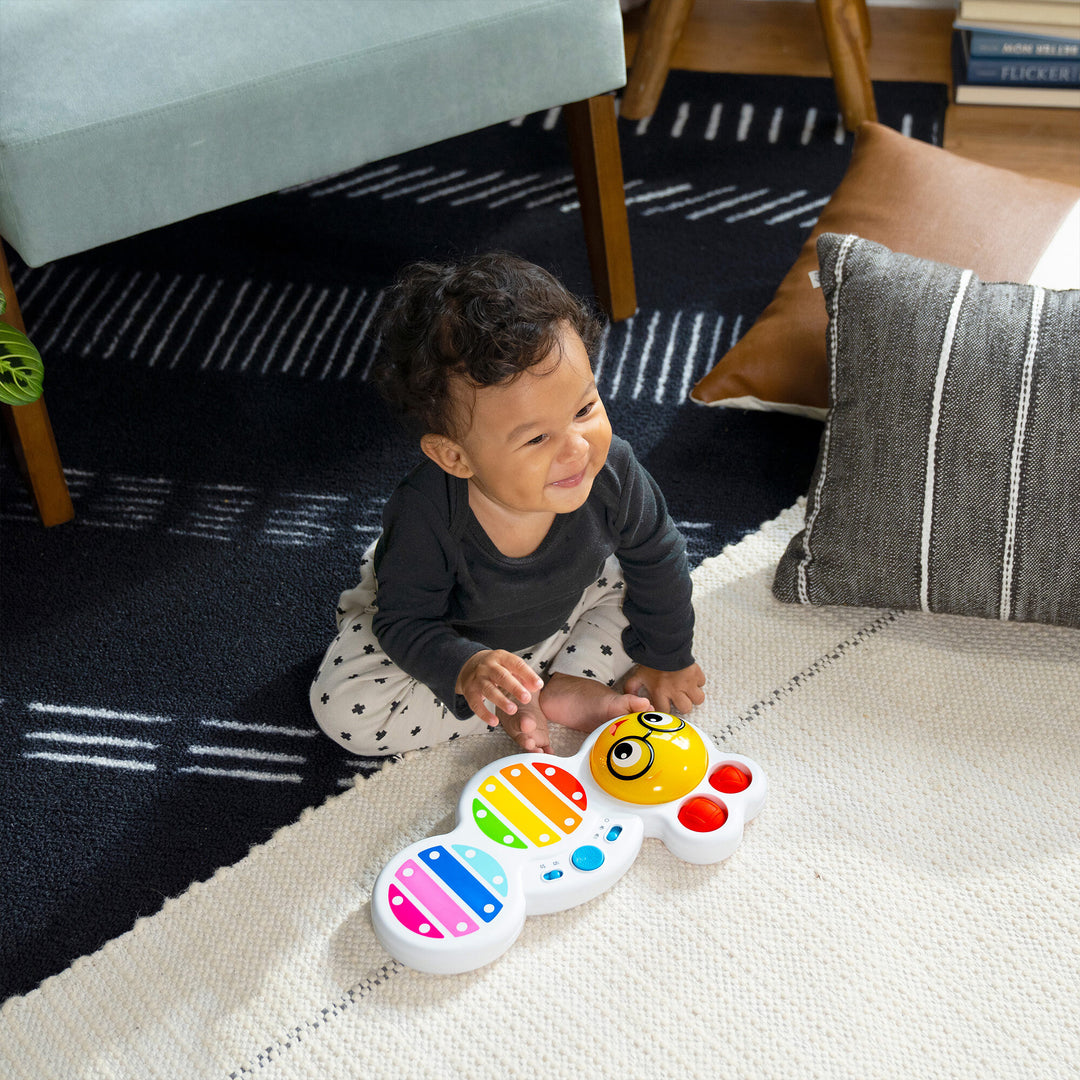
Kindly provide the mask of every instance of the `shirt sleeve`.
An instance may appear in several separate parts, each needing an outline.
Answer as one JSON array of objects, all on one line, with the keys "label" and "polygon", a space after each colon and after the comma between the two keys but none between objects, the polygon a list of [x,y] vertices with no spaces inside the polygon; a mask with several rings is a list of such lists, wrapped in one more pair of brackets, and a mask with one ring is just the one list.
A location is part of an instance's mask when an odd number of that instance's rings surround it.
[{"label": "shirt sleeve", "polygon": [[438,699],[462,719],[472,714],[472,710],[454,688],[461,666],[485,645],[461,637],[448,622],[449,597],[454,583],[454,564],[458,547],[451,534],[446,509],[435,504],[422,492],[403,484],[391,495],[384,510],[382,535],[375,552],[378,609],[373,618],[373,628],[385,653],[398,667],[427,686]]},{"label": "shirt sleeve", "polygon": [[613,523],[618,536],[617,556],[623,570],[627,591],[622,608],[629,624],[623,633],[623,647],[632,660],[660,670],[677,671],[694,664],[693,647],[694,613],[692,603],[692,587],[685,541],[669,515],[662,492],[648,471],[638,462],[628,444],[622,443],[619,454],[611,456],[619,488]]}]

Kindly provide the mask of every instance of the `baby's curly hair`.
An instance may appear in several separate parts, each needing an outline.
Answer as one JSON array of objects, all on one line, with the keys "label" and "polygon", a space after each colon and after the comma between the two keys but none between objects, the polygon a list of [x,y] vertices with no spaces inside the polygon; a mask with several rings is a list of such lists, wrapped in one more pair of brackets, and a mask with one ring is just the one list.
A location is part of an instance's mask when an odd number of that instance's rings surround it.
[{"label": "baby's curly hair", "polygon": [[593,310],[573,295],[546,270],[510,253],[496,251],[445,264],[418,262],[406,267],[395,282],[382,325],[382,351],[374,373],[377,384],[397,417],[419,432],[454,436],[457,423],[451,383],[455,378],[476,389],[509,382],[542,360],[557,346],[564,325],[576,331],[591,355],[604,325]]}]

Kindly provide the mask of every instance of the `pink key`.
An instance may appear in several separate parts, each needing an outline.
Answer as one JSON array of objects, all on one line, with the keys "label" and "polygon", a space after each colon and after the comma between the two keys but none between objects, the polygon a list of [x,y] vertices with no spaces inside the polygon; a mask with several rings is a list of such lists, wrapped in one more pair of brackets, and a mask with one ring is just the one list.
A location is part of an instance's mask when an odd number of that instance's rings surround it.
[{"label": "pink key", "polygon": [[444,936],[412,902],[408,899],[396,885],[391,884],[388,889],[388,898],[391,911],[397,919],[406,929],[423,936],[431,938],[443,938]]},{"label": "pink key", "polygon": [[478,930],[478,924],[460,907],[452,900],[441,884],[428,875],[424,869],[412,859],[408,859],[394,875],[454,936],[462,936]]}]

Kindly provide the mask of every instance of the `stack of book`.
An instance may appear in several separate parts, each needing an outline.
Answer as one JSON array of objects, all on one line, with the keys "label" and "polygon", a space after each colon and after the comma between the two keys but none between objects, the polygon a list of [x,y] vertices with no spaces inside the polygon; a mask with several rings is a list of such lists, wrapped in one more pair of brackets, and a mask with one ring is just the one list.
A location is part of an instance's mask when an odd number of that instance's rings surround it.
[{"label": "stack of book", "polygon": [[1080,108],[1080,0],[960,0],[953,35],[954,93],[957,104],[990,104]]}]

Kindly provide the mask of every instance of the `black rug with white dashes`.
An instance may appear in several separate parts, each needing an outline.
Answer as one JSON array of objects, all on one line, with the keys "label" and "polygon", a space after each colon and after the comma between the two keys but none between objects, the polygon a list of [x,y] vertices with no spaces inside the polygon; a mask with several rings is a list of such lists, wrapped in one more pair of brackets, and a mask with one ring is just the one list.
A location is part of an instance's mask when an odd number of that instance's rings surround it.
[{"label": "black rug with white dashes", "polygon": [[[379,763],[353,758],[317,732],[307,707],[307,687],[331,634],[336,595],[355,581],[358,555],[378,533],[382,501],[418,451],[388,418],[369,381],[385,287],[404,262],[500,247],[544,264],[582,294],[590,283],[566,142],[557,110],[524,118],[34,269],[10,260],[29,333],[45,356],[48,403],[77,510],[75,522],[46,532],[36,523],[7,445],[0,460],[2,773],[0,997],[25,992],[158,909],[163,901],[233,861]],[[763,309],[846,167],[853,141],[839,125],[831,81],[674,73],[650,122],[619,121],[640,311],[604,334],[593,365],[614,424],[663,487],[696,563],[759,526],[802,495],[812,469],[821,425],[791,416],[706,409],[686,402],[687,392]],[[939,142],[946,88],[895,83],[876,86],[881,121],[926,141]]]}]

